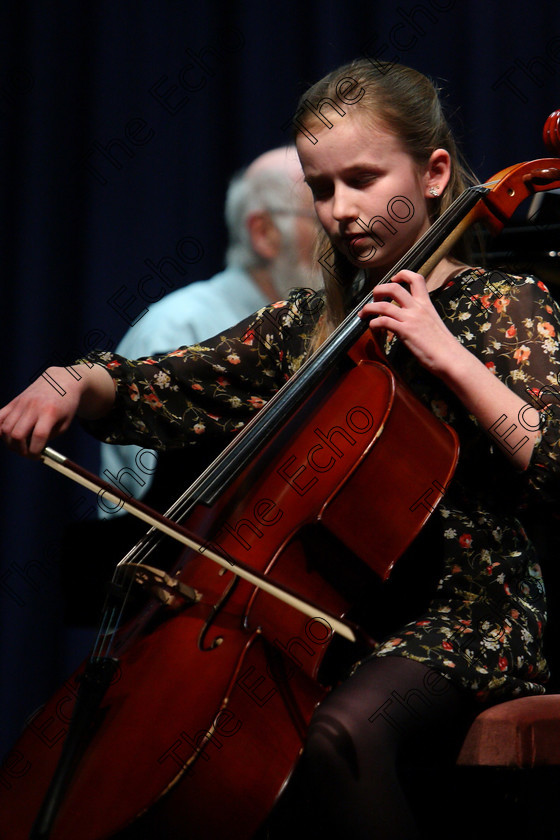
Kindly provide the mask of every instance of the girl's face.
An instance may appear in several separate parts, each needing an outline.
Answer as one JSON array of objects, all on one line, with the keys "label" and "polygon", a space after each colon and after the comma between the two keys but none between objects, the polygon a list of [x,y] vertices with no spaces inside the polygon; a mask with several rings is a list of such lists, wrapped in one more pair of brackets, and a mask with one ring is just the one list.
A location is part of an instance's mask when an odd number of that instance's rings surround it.
[{"label": "girl's face", "polygon": [[387,272],[430,226],[428,213],[429,189],[436,186],[441,194],[449,176],[449,155],[443,150],[434,151],[426,170],[422,171],[402,146],[397,136],[381,127],[373,129],[360,118],[348,114],[337,118],[332,129],[323,128],[314,134],[318,141],[314,146],[307,137],[299,135],[296,143],[306,181],[311,189],[318,218],[333,244],[357,267],[368,268],[380,276]]}]

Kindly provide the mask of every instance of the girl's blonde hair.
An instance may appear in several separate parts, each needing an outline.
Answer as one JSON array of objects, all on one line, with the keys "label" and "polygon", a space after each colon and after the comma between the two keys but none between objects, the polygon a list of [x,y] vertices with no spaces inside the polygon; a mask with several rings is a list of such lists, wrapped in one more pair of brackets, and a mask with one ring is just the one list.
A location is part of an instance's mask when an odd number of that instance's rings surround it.
[{"label": "girl's blonde hair", "polygon": [[[359,116],[373,127],[389,130],[400,139],[405,149],[420,169],[425,168],[433,151],[438,148],[447,149],[451,159],[451,173],[449,182],[441,195],[429,200],[429,214],[433,223],[465,189],[477,181],[463,161],[443,112],[438,90],[433,82],[419,72],[406,66],[364,59],[358,59],[335,70],[309,88],[299,101],[294,122],[297,138],[300,130],[324,129],[325,125],[314,110],[326,97],[348,116]],[[340,252],[335,250],[329,271],[322,265],[326,297],[326,314],[319,324],[312,345],[314,350],[346,316],[345,294],[357,273],[355,266]],[[451,252],[451,256],[470,262],[470,250],[467,243],[462,242]],[[324,232],[317,243],[317,258],[332,249]],[[304,130],[302,142],[313,142]],[[349,79],[356,83],[351,89]]]}]

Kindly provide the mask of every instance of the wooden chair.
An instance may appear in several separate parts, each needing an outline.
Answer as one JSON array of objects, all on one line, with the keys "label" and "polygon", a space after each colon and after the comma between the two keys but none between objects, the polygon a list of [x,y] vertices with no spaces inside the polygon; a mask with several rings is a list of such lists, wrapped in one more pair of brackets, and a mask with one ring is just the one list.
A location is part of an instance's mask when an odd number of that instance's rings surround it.
[{"label": "wooden chair", "polygon": [[477,716],[471,726],[463,743],[457,762],[458,766],[470,766],[530,768],[548,766],[560,766],[560,693],[550,695],[525,697],[509,701],[490,707]]},{"label": "wooden chair", "polygon": [[475,718],[464,740],[457,759],[457,782],[464,805],[462,824],[454,836],[458,840],[499,840],[516,837],[532,840],[560,840],[560,693],[541,696],[525,697],[505,702],[486,709]]}]

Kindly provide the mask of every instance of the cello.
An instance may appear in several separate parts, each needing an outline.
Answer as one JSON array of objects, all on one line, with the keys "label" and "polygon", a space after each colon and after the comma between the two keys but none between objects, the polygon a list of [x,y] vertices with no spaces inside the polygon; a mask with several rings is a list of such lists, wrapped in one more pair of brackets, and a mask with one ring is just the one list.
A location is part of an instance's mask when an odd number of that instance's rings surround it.
[{"label": "cello", "polygon": [[[313,569],[306,569],[306,528],[317,523],[384,579],[438,502],[416,504],[432,483],[442,496],[457,459],[456,436],[410,396],[378,354],[355,310],[334,334],[189,491],[172,516],[182,522],[178,526],[127,502],[151,523],[192,542],[171,575],[127,557],[119,566],[98,644],[91,660],[33,719],[9,758],[14,784],[0,805],[7,818],[7,838],[75,838],[77,829],[85,840],[112,836],[155,805],[170,837],[250,836],[262,822],[297,761],[310,715],[329,687],[321,682],[320,665],[334,632],[355,642],[359,631],[343,620],[349,603]],[[560,186],[560,171],[554,158],[509,167],[485,185],[468,190],[388,274],[386,281],[403,267],[428,273],[468,224],[482,219],[496,232],[522,199],[534,192]],[[153,595],[139,616],[117,632],[119,600],[129,581],[140,581]],[[403,531],[372,515],[367,492],[380,474],[389,475],[389,505]],[[402,499],[403,473],[391,475],[392,454],[407,436],[413,453],[415,439],[421,436],[428,459],[415,452],[405,464],[404,481],[410,496]],[[49,449],[44,461],[109,491]],[[138,732],[141,736],[142,761],[134,762]],[[216,797],[226,789],[228,798],[216,808]],[[206,560],[221,559],[219,571]],[[367,524],[356,530],[354,516]],[[62,749],[65,723],[70,732]],[[198,544],[186,530],[198,533]],[[116,754],[126,765],[109,759]]]}]

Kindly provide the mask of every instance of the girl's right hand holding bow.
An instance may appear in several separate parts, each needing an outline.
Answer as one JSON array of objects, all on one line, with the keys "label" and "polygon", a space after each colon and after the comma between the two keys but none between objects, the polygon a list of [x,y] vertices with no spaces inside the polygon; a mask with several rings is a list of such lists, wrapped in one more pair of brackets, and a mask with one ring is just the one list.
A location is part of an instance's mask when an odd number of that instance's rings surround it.
[{"label": "girl's right hand holding bow", "polygon": [[69,369],[62,367],[49,368],[25,390],[0,410],[0,435],[11,450],[28,457],[38,458],[48,441],[66,430],[76,415],[88,419],[96,419],[105,415],[111,408],[114,402],[115,388],[110,374],[99,365],[78,364]]}]

